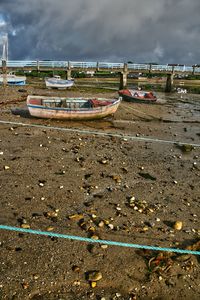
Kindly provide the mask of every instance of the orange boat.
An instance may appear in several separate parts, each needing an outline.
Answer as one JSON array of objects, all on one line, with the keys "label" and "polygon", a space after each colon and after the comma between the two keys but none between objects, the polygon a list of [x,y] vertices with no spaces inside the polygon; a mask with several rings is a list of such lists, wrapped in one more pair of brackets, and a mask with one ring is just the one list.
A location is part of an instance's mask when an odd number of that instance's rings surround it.
[{"label": "orange boat", "polygon": [[157,101],[157,97],[156,96],[153,92],[149,91],[150,92],[146,91],[138,90],[125,89],[123,90],[119,90],[119,94],[123,99],[123,100],[131,102],[144,103],[153,103]]},{"label": "orange boat", "polygon": [[35,117],[44,118],[54,119],[77,120],[86,120],[97,119],[106,117],[115,113],[121,101],[121,98],[117,99],[94,98],[71,98],[55,97],[39,96],[29,95],[27,98],[27,105],[30,115]]}]

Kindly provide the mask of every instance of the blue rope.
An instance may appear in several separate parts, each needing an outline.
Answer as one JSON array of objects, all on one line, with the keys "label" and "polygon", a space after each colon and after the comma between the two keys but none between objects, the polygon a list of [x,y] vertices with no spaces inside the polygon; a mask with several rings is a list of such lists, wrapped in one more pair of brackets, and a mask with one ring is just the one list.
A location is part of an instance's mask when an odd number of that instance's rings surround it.
[{"label": "blue rope", "polygon": [[186,254],[200,255],[200,251],[196,251],[186,250],[174,248],[169,248],[144,245],[134,244],[104,240],[97,240],[90,238],[88,238],[77,236],[62,234],[37,230],[27,229],[15,227],[4,225],[0,225],[0,229],[18,232],[35,234],[38,235],[43,235],[53,237],[61,238],[65,239],[81,241],[91,243],[98,243],[108,245],[118,246],[125,247],[140,249],[143,249],[157,251],[173,252],[177,253]]}]

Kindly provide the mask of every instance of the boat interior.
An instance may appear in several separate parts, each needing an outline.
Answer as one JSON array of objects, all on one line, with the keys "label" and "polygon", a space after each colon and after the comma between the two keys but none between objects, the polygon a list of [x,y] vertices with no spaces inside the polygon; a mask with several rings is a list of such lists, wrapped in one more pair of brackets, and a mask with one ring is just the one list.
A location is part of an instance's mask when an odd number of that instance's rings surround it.
[{"label": "boat interior", "polygon": [[79,100],[73,101],[65,99],[38,99],[34,98],[36,99],[31,99],[30,98],[29,103],[33,105],[37,105],[46,107],[57,108],[65,108],[74,109],[87,108],[91,108],[92,106],[92,105],[89,99],[88,101],[83,100]]},{"label": "boat interior", "polygon": [[33,105],[37,105],[46,107],[55,108],[59,108],[78,109],[82,108],[85,109],[92,108],[96,107],[105,106],[109,105],[113,103],[113,101],[105,101],[94,99],[87,99],[89,100],[79,99],[74,100],[68,99],[47,99],[37,98],[33,98],[28,100],[29,104]]}]

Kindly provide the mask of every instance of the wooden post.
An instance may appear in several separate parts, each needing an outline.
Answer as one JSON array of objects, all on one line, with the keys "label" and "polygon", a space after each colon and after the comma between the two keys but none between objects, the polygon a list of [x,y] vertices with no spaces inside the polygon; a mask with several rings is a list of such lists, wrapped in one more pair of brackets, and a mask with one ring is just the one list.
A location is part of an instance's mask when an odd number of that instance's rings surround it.
[{"label": "wooden post", "polygon": [[68,61],[66,73],[66,78],[67,80],[71,80],[71,66],[70,61]]},{"label": "wooden post", "polygon": [[120,87],[118,88],[123,89],[127,87],[127,73],[125,72],[121,72],[120,75]]},{"label": "wooden post", "polygon": [[97,71],[98,73],[99,69],[99,62],[97,62],[96,72]]},{"label": "wooden post", "polygon": [[150,63],[149,66],[149,73],[151,73],[152,69],[152,63]]},{"label": "wooden post", "polygon": [[174,73],[170,74],[167,74],[167,78],[166,83],[165,92],[172,92],[173,87],[173,83]]},{"label": "wooden post", "polygon": [[7,64],[6,60],[2,60],[2,66],[3,80],[3,86],[5,87],[7,84]]},{"label": "wooden post", "polygon": [[66,75],[66,79],[69,80],[71,80],[71,69],[67,69]]},{"label": "wooden post", "polygon": [[127,87],[127,81],[128,71],[128,67],[127,63],[124,63],[124,67],[122,72],[120,74],[120,87],[118,88],[123,89]]}]

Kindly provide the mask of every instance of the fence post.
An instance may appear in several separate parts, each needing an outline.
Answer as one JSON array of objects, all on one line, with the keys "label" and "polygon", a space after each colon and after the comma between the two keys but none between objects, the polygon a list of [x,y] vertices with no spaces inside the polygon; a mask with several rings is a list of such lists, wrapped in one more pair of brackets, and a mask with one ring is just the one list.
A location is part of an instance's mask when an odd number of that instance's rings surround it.
[{"label": "fence post", "polygon": [[3,59],[2,60],[2,66],[3,80],[3,86],[5,87],[7,84],[7,61]]}]

